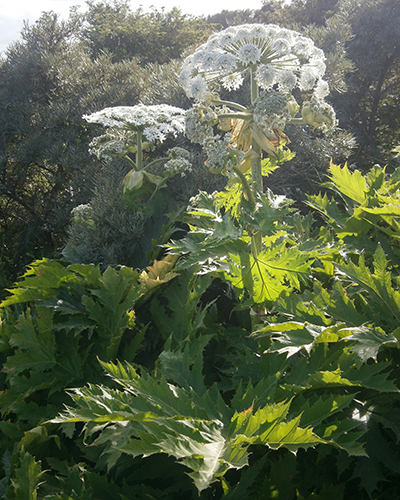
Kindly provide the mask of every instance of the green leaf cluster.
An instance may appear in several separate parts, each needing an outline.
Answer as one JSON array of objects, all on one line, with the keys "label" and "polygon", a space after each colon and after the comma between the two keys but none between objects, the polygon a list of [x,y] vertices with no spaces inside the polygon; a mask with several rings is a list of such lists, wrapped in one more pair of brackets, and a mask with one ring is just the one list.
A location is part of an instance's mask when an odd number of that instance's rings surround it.
[{"label": "green leaf cluster", "polygon": [[[124,267],[101,272],[98,267],[46,260],[34,262],[3,302],[0,354],[5,362],[1,375],[2,446],[4,473],[0,491],[10,499],[28,493],[39,498],[172,498],[319,498],[373,498],[387,500],[397,496],[400,467],[399,439],[400,383],[400,305],[396,234],[397,214],[390,201],[396,196],[397,174],[390,177],[376,167],[365,175],[332,165],[329,186],[334,196],[310,196],[310,205],[325,221],[298,213],[287,199],[266,191],[253,210],[243,196],[230,204],[231,186],[216,197],[202,192],[174,217],[189,228],[185,235],[166,244],[167,255],[140,272]],[[262,234],[262,249],[256,257],[250,252],[253,232]]]}]

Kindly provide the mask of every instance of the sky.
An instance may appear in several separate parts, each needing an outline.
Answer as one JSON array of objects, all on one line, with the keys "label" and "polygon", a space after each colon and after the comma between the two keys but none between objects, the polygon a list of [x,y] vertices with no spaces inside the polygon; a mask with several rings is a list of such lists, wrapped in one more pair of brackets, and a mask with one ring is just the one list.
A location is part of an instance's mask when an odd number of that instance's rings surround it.
[{"label": "sky", "polygon": [[[38,19],[43,11],[48,11],[52,10],[57,13],[63,18],[67,18],[69,13],[69,8],[75,5],[79,5],[82,12],[86,10],[85,0],[0,0],[0,52],[3,52],[10,43],[19,39],[21,29],[25,20],[32,24]],[[130,4],[133,11],[136,10],[140,5],[145,11],[149,11],[152,5],[157,9],[164,7],[166,10],[170,10],[175,6],[179,7],[184,14],[201,15],[211,15],[226,10],[259,9],[263,4],[262,0],[146,0],[131,0]]]}]

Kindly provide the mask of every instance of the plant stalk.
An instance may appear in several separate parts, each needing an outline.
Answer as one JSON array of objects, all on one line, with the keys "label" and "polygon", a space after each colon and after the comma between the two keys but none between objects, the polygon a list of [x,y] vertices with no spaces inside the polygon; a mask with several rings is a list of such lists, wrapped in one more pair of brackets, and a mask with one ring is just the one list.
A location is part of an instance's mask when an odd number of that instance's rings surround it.
[{"label": "plant stalk", "polygon": [[245,112],[247,111],[246,107],[243,106],[237,103],[231,102],[232,101],[217,100],[213,100],[212,103],[213,105],[218,106],[224,106],[224,105],[228,107],[234,108],[240,111]]},{"label": "plant stalk", "polygon": [[141,171],[143,166],[143,162],[142,145],[142,139],[143,135],[142,131],[138,131],[136,132],[137,138],[137,143],[136,162],[136,167],[138,171]]},{"label": "plant stalk", "polygon": [[[262,193],[263,187],[261,161],[261,148],[253,138],[252,143],[252,151],[257,154],[252,155],[251,161],[252,179],[253,198],[256,200],[259,193]],[[261,233],[258,231],[252,235],[251,239],[252,255],[256,258],[262,249],[262,238]],[[255,72],[256,66],[250,68],[251,88],[251,103],[253,104],[259,94],[259,89],[255,77]]]}]

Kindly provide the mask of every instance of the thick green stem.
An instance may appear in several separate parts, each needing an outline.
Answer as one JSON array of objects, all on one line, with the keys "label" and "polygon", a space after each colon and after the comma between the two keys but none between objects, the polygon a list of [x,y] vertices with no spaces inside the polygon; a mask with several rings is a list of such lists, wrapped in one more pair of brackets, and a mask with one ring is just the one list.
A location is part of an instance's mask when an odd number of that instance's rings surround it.
[{"label": "thick green stem", "polygon": [[244,191],[248,200],[251,205],[254,210],[256,205],[256,200],[254,197],[253,193],[249,184],[245,176],[241,170],[237,166],[233,166],[232,170],[233,170],[240,179],[242,183]]},{"label": "thick green stem", "polygon": [[253,279],[251,269],[251,264],[250,255],[248,252],[240,253],[240,262],[242,277],[243,288],[249,293],[250,297],[252,296],[254,291],[253,284]]},{"label": "thick green stem", "polygon": [[137,131],[136,136],[137,134],[137,143],[136,162],[136,167],[138,171],[142,170],[143,163],[142,144],[142,138],[143,134],[142,131]]},{"label": "thick green stem", "polygon": [[253,104],[256,99],[258,98],[259,94],[259,90],[258,85],[255,79],[255,74],[256,66],[252,66],[250,69],[251,85],[251,103]]},{"label": "thick green stem", "polygon": [[252,119],[252,114],[246,113],[220,113],[222,114],[218,114],[218,118],[221,119],[227,118],[240,119],[244,120],[249,121]]},{"label": "thick green stem", "polygon": [[136,165],[131,158],[129,158],[126,154],[123,158],[132,166],[134,170],[138,170]]},{"label": "thick green stem", "polygon": [[[251,158],[252,180],[252,189],[254,198],[257,199],[257,195],[263,191],[262,171],[261,164],[261,148],[253,138],[252,143],[252,148],[253,154]],[[255,258],[261,252],[262,246],[262,240],[261,233],[258,231],[252,235],[252,252]],[[252,105],[257,98],[259,94],[258,86],[254,75],[255,67],[250,68],[251,86],[251,99]]]},{"label": "thick green stem", "polygon": [[171,158],[167,157],[162,157],[164,158],[161,158],[154,160],[148,164],[144,167],[143,166],[142,170],[146,170],[155,165],[159,163],[168,161]]},{"label": "thick green stem", "polygon": [[243,106],[237,103],[231,102],[232,101],[217,100],[213,100],[212,103],[213,105],[218,106],[225,106],[237,109],[240,111],[246,112],[246,107]]}]

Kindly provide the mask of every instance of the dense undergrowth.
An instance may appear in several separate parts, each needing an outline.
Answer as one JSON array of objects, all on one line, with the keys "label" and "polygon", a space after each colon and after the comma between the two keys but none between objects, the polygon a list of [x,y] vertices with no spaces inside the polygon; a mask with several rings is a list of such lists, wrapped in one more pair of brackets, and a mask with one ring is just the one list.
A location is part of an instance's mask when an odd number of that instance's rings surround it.
[{"label": "dense undergrowth", "polygon": [[[0,489],[3,498],[89,499],[146,498],[244,498],[358,498],[391,499],[399,496],[399,330],[400,306],[398,262],[398,172],[387,178],[384,170],[376,166],[367,174],[331,165],[328,194],[308,197],[313,212],[303,216],[291,207],[290,201],[269,192],[259,196],[256,212],[246,211],[246,202],[235,194],[235,184],[213,197],[201,192],[180,218],[191,227],[184,237],[169,244],[167,254],[141,273],[126,267],[99,272],[99,267],[47,260],[35,261],[2,304],[1,357],[4,364],[1,382],[1,449],[4,475]],[[256,257],[250,252],[249,233],[254,227],[261,231],[265,249]]]}]

